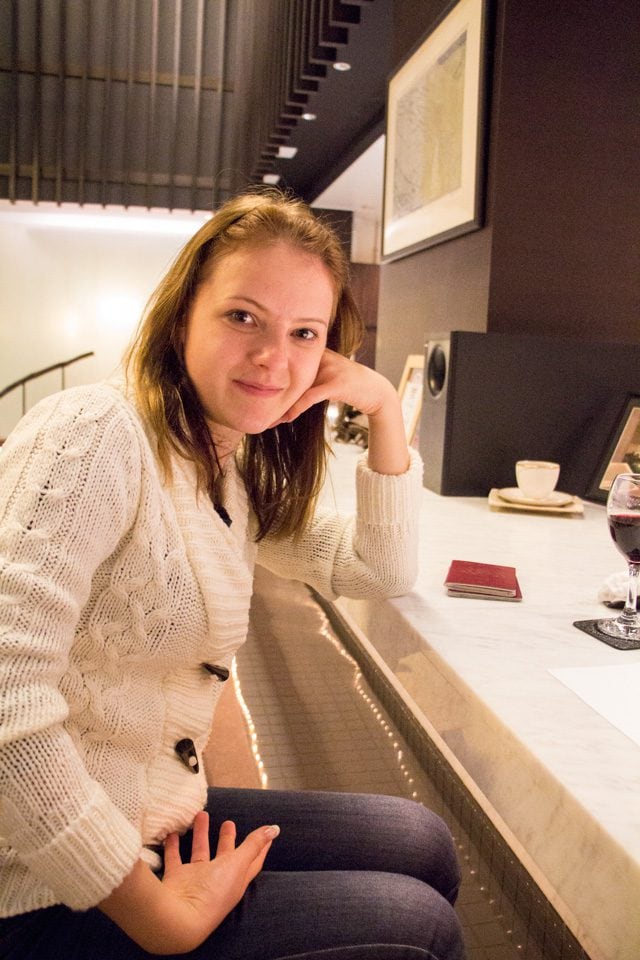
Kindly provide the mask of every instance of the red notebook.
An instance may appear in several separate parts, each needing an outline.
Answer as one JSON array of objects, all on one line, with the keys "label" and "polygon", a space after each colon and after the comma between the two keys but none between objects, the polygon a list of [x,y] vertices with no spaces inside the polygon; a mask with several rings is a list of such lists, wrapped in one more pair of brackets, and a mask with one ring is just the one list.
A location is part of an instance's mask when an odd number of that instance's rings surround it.
[{"label": "red notebook", "polygon": [[452,560],[445,582],[449,596],[516,601],[521,600],[522,596],[514,567],[469,561]]}]

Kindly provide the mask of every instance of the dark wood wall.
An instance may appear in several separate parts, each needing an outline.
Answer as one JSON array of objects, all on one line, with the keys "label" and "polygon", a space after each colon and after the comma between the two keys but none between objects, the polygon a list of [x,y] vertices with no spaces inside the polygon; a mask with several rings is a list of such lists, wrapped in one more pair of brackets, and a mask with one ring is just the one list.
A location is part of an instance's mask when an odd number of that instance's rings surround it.
[{"label": "dark wood wall", "polygon": [[506,0],[498,22],[500,48],[494,87],[499,91],[492,159],[493,179],[491,218],[493,230],[488,316],[488,330],[572,337],[584,340],[640,341],[640,5],[634,0],[576,0],[572,2]]},{"label": "dark wood wall", "polygon": [[370,367],[375,367],[377,324],[379,293],[380,269],[379,264],[351,263],[351,290],[357,307],[362,317],[364,325],[363,341],[355,356],[358,361]]},{"label": "dark wood wall", "polygon": [[[637,67],[640,44],[640,6],[636,0],[567,0],[489,0],[488,90],[485,225],[479,230],[381,267],[376,366],[397,384],[407,354],[421,352],[428,338],[453,330],[524,333],[585,339],[640,342],[640,195],[638,174],[640,155],[640,72]],[[394,0],[394,61],[397,65],[431,28],[449,5],[445,0]]]}]

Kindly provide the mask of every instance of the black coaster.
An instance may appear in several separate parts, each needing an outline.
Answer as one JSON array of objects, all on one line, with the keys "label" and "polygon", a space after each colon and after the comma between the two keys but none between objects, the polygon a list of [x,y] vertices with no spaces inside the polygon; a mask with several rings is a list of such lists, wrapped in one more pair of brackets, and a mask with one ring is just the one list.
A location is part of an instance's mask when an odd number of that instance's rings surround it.
[{"label": "black coaster", "polygon": [[640,649],[640,640],[634,641],[623,640],[604,633],[597,628],[597,620],[574,621],[573,625],[593,637],[619,650],[631,650]]}]

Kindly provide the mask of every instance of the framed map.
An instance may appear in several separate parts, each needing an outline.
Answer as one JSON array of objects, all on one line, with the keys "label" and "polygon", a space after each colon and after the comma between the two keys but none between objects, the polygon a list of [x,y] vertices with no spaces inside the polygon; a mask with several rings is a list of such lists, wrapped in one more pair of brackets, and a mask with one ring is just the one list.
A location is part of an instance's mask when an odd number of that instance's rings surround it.
[{"label": "framed map", "polygon": [[481,227],[481,183],[484,86],[484,52],[485,0],[459,0],[388,81],[382,243],[382,260],[389,261]]}]

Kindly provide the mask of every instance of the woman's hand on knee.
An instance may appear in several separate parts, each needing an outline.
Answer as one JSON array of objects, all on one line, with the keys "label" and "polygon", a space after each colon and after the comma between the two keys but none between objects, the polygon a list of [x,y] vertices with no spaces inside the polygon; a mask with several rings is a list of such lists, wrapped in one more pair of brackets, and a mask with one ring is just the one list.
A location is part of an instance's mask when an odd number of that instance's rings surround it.
[{"label": "woman's hand on knee", "polygon": [[237,904],[242,898],[249,884],[261,870],[272,841],[278,833],[278,827],[262,827],[250,833],[240,845],[236,846],[236,829],[233,821],[226,821],[221,825],[215,855],[211,860],[208,832],[208,813],[202,812],[194,820],[191,863],[181,863],[177,834],[170,835],[165,842],[165,870],[162,883],[164,888],[211,924],[210,933]]},{"label": "woman's hand on knee", "polygon": [[177,833],[169,835],[165,842],[165,871],[161,882],[140,860],[121,886],[99,906],[137,943],[150,953],[185,953],[196,948],[210,935],[242,898],[249,884],[261,870],[272,841],[279,832],[277,827],[262,827],[252,832],[237,847],[235,825],[227,820],[221,826],[215,856],[211,859],[208,834],[208,813],[199,813],[194,822],[191,861],[182,863]]}]

